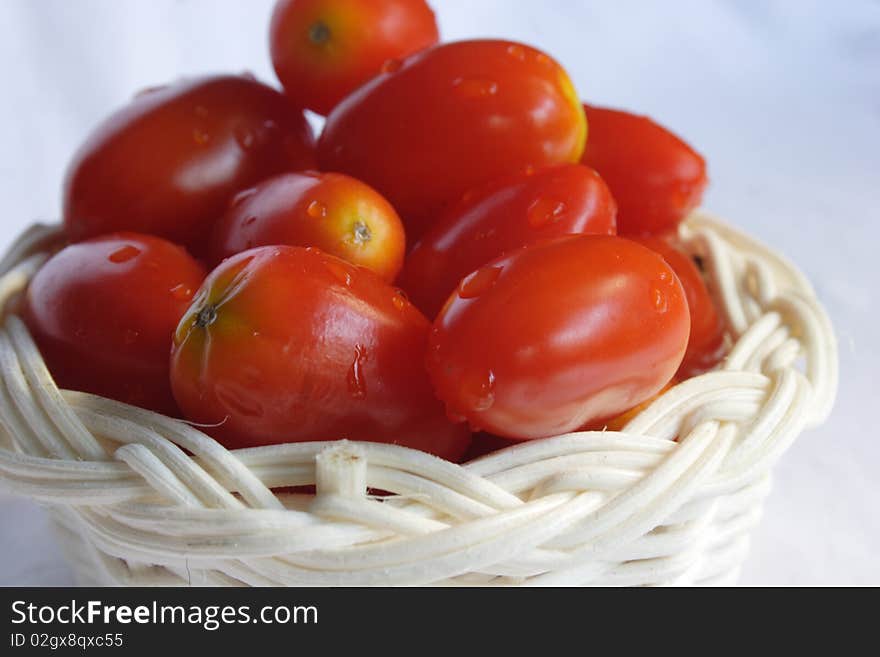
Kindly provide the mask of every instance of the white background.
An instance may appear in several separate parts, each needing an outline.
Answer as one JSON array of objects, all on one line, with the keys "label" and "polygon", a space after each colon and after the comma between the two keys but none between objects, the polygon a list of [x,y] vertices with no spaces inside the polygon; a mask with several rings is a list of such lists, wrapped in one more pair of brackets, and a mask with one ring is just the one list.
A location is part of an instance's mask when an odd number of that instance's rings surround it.
[{"label": "white background", "polygon": [[[745,584],[880,584],[880,439],[876,377],[880,371],[877,299],[880,219],[880,3],[876,1],[635,1],[433,0],[445,39],[499,35],[537,45],[565,64],[585,100],[645,112],[683,135],[708,158],[712,183],[704,205],[793,258],[813,280],[838,329],[842,371],[839,400],[830,422],[804,435],[778,464],[775,486],[741,580]],[[140,89],[190,73],[249,70],[274,84],[265,37],[272,2],[263,0],[0,0],[0,60],[4,66],[0,97],[0,249],[31,221],[58,218],[61,177],[68,158],[93,125]],[[73,581],[54,547],[42,511],[29,503],[0,494],[0,584],[67,584]]]}]

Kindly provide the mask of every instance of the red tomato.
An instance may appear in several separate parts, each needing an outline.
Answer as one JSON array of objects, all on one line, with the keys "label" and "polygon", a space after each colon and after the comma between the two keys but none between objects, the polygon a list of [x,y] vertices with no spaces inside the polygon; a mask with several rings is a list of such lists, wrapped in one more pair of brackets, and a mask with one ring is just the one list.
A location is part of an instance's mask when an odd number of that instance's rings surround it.
[{"label": "red tomato", "polygon": [[618,232],[622,235],[638,235],[662,233],[675,228],[686,215],[700,204],[707,182],[705,160],[680,138],[648,118],[621,111],[584,105],[590,127],[590,141],[582,159],[583,163],[595,168],[607,183],[618,205]]},{"label": "red tomato", "polygon": [[227,259],[209,275],[177,329],[172,355],[171,378],[174,395],[186,415],[193,420],[218,426],[207,429],[229,448],[289,442],[342,439],[394,442],[455,460],[465,451],[471,437],[464,424],[452,425],[433,394],[423,363],[430,324],[419,311],[375,274],[315,249],[285,246],[255,248]]},{"label": "red tomato", "polygon": [[271,55],[275,70],[289,97],[299,105],[325,115],[341,100],[359,86],[379,73],[386,61],[402,58],[437,43],[439,36],[434,14],[424,0],[278,0],[273,14],[270,32]]},{"label": "red tomato", "polygon": [[547,238],[580,233],[615,234],[616,205],[606,185],[593,169],[576,164],[545,168],[535,173],[525,173],[499,180],[467,193],[434,224],[408,256],[399,282],[416,305],[430,317],[434,317],[462,278],[489,261],[515,248]]},{"label": "red tomato", "polygon": [[387,281],[392,281],[402,267],[405,250],[405,236],[401,221],[394,209],[380,194],[360,181],[341,174],[304,172],[279,175],[239,194],[215,228],[212,250],[215,262],[253,247],[280,244],[318,247],[326,252],[374,271]]},{"label": "red tomato", "polygon": [[282,94],[246,76],[216,76],[191,79],[141,94],[98,127],[79,150],[68,169],[64,191],[64,223],[74,241],[117,230],[131,230],[158,235],[202,252],[207,232],[237,191],[281,171],[314,166],[313,135],[301,111],[291,107]]},{"label": "red tomato", "polygon": [[485,432],[473,433],[472,442],[466,453],[461,458],[461,463],[466,463],[511,446],[517,443],[509,439],[500,437]]},{"label": "red tomato", "polygon": [[451,416],[467,418],[472,427],[510,438],[527,439],[545,437],[572,431],[596,419],[617,415],[657,393],[673,376],[684,355],[690,327],[687,304],[681,284],[663,258],[639,244],[614,236],[578,235],[526,247],[503,256],[465,278],[435,321],[426,362],[437,395],[444,401]]},{"label": "red tomato", "polygon": [[579,161],[586,138],[586,125],[582,108],[566,72],[548,56],[528,46],[504,41],[480,40],[443,44],[414,55],[357,89],[331,112],[319,142],[318,155],[322,169],[345,172],[369,183],[389,199],[404,220],[409,240],[418,239],[444,204],[458,199],[465,191],[493,179],[523,171],[527,168]]},{"label": "red tomato", "polygon": [[679,378],[687,378],[712,369],[722,358],[725,345],[725,325],[717,309],[700,272],[691,258],[671,242],[671,238],[646,237],[636,240],[661,255],[675,272],[682,284],[686,294],[691,318],[691,329],[688,347],[678,374]]},{"label": "red tomato", "polygon": [[168,414],[177,413],[170,388],[168,358],[175,328],[205,276],[204,270],[183,248],[156,237],[131,233],[117,233],[68,246],[56,254],[39,270],[30,283],[24,302],[24,317],[56,382],[60,387],[93,393]]}]

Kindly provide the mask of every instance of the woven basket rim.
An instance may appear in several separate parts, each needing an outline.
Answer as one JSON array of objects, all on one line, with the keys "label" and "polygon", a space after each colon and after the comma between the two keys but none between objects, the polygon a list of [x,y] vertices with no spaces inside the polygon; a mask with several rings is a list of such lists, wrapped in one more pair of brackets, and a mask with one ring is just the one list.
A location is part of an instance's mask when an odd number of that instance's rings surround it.
[{"label": "woven basket rim", "polygon": [[[659,397],[620,431],[579,432],[519,444],[460,465],[398,445],[341,441],[290,444],[229,450],[188,424],[93,395],[56,389],[24,324],[6,308],[47,257],[47,246],[59,236],[58,226],[35,225],[25,232],[0,261],[0,301],[5,306],[0,336],[0,485],[50,506],[59,525],[59,538],[84,581],[119,584],[161,583],[355,585],[386,584],[611,584],[731,582],[735,578],[769,486],[769,469],[804,428],[824,421],[834,401],[838,374],[836,342],[830,322],[807,279],[783,256],[701,210],[683,222],[679,235],[688,250],[703,257],[713,293],[731,329],[734,346],[719,369],[680,383]],[[272,492],[271,488],[316,484],[316,496]],[[391,490],[394,498],[373,499],[367,489]]]}]

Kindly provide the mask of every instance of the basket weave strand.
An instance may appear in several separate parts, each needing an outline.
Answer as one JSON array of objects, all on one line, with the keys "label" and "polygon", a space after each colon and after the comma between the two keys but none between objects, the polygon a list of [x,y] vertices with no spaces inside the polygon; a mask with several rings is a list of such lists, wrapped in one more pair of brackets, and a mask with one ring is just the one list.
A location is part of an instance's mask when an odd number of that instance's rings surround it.
[{"label": "basket weave strand", "polygon": [[[339,441],[229,450],[185,422],[84,393],[57,389],[12,302],[44,261],[59,232],[55,227],[37,226],[24,233],[0,262],[0,372],[0,484],[49,507],[57,524],[59,539],[81,583],[121,585],[572,585],[725,584],[734,582],[747,553],[749,532],[759,520],[772,466],[804,429],[822,422],[831,410],[837,386],[837,353],[832,327],[807,280],[786,259],[700,211],[683,223],[680,234],[686,247],[705,262],[711,289],[731,329],[729,356],[717,370],[685,381],[666,392],[620,431],[580,432],[520,444],[461,466],[396,445]],[[317,495],[277,494],[271,489],[316,484]],[[371,497],[368,489],[388,490],[390,497]]]}]

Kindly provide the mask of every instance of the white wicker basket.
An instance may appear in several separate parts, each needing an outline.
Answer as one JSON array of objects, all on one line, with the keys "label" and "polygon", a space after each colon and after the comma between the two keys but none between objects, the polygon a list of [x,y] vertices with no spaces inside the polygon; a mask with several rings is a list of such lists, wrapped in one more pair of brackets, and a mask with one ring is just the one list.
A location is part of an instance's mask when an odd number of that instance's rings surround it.
[{"label": "white wicker basket", "polygon": [[[732,329],[733,347],[721,368],[675,386],[629,423],[624,432],[584,432],[520,444],[462,466],[394,445],[344,442],[291,444],[230,451],[186,423],[88,394],[57,390],[23,323],[10,310],[11,303],[46,257],[43,250],[58,228],[35,226],[17,241],[0,265],[0,302],[5,310],[0,335],[0,483],[47,506],[57,521],[61,541],[81,583],[99,585],[499,585],[729,584],[736,579],[770,484],[769,469],[804,428],[821,422],[831,410],[837,383],[837,355],[832,327],[806,279],[784,258],[703,213],[694,213],[680,229],[687,247],[705,260],[714,294]],[[275,494],[270,488],[316,484],[317,495]],[[395,492],[393,497],[372,498],[367,488]]]}]

